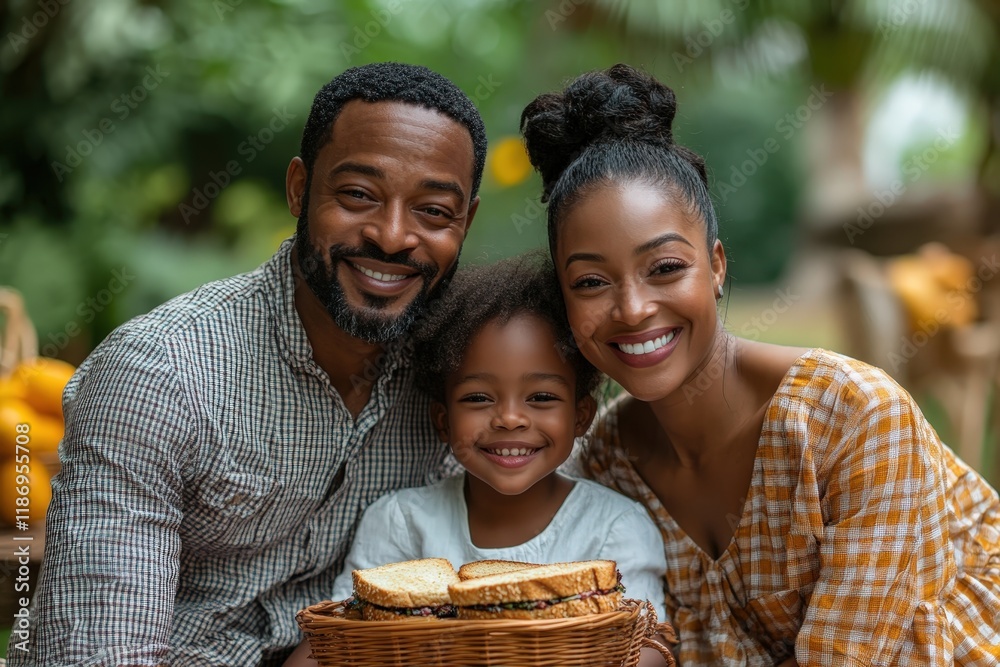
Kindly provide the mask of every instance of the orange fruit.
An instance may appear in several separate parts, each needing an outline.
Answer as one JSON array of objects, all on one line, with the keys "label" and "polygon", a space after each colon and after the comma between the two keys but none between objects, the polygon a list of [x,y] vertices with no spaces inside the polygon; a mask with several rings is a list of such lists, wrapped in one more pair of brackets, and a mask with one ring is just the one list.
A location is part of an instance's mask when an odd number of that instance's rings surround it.
[{"label": "orange fruit", "polygon": [[[19,463],[13,458],[0,464],[0,523],[14,527],[18,518],[26,520],[30,526],[40,526],[44,520],[46,511],[51,499],[51,480],[48,472],[42,462],[31,459],[29,454],[28,463]],[[19,507],[23,510],[20,514],[15,510]],[[27,492],[22,496],[21,491]]]},{"label": "orange fruit", "polygon": [[[29,441],[27,446],[30,451],[31,443],[32,429],[38,418],[38,414],[24,400],[8,399],[0,402],[0,461],[15,456],[16,439],[19,433],[18,426],[23,424],[27,426],[27,434]],[[20,430],[25,430],[23,426]]]},{"label": "orange fruit", "polygon": [[26,391],[22,381],[12,376],[8,378],[0,378],[0,404],[6,400],[11,399],[23,399]]},{"label": "orange fruit", "polygon": [[22,382],[25,388],[25,399],[36,411],[62,419],[62,392],[76,369],[70,364],[56,359],[40,357],[31,361],[20,364],[15,370],[12,377]]}]

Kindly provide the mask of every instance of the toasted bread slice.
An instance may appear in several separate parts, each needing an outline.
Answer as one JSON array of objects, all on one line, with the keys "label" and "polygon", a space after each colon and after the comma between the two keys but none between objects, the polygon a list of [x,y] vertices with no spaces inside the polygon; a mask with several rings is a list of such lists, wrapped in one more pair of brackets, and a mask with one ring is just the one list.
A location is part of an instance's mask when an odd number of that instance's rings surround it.
[{"label": "toasted bread slice", "polygon": [[442,558],[430,558],[389,564],[374,568],[353,571],[352,576],[355,596],[365,602],[389,609],[404,608],[436,607],[450,603],[448,585],[460,582],[451,562]]},{"label": "toasted bread slice", "polygon": [[531,567],[538,567],[538,564],[504,560],[479,560],[462,565],[458,571],[458,577],[463,581],[496,574],[501,574],[515,571]]},{"label": "toasted bread slice", "polygon": [[469,620],[486,620],[499,618],[524,620],[541,619],[568,618],[615,611],[619,608],[622,598],[622,594],[616,590],[609,594],[559,603],[540,609],[502,609],[498,611],[479,610],[462,607],[458,607],[458,618]]},{"label": "toasted bread slice", "polygon": [[[593,613],[605,607],[616,608],[622,594],[617,590],[619,577],[615,561],[596,560],[546,565],[476,578],[453,584],[448,587],[452,603],[458,607],[460,617],[468,618],[467,611],[489,611],[476,608],[492,606],[508,605],[512,603],[553,602],[540,609],[503,609],[503,612],[544,611],[556,605],[554,601],[586,594],[588,598],[557,603],[562,606],[570,602],[587,602],[607,597],[607,603],[568,605],[562,612],[550,610],[549,614],[571,615],[575,612]],[[527,618],[536,618],[541,616],[528,613]],[[498,610],[492,610],[495,617]]]}]

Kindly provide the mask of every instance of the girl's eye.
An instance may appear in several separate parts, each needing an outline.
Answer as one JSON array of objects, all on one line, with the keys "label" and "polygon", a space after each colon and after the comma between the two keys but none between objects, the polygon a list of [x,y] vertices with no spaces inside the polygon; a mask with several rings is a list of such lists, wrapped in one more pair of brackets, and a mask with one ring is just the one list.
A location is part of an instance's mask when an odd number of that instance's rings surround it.
[{"label": "girl's eye", "polygon": [[459,399],[459,402],[477,403],[481,403],[490,401],[489,395],[481,394],[470,394]]},{"label": "girl's eye", "polygon": [[529,401],[538,402],[542,402],[557,401],[561,399],[557,395],[543,392],[532,395],[529,399]]},{"label": "girl's eye", "polygon": [[590,276],[585,276],[573,282],[570,289],[592,289],[600,286],[604,283],[600,279]]}]

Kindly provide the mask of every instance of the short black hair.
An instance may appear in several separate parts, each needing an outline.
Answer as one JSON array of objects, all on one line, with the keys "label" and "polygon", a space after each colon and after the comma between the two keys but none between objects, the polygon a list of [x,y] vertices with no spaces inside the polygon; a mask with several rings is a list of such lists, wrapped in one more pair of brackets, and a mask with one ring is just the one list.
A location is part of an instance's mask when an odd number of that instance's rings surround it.
[{"label": "short black hair", "polygon": [[532,165],[539,171],[543,181],[542,202],[548,201],[548,230],[550,250],[554,254],[560,218],[593,187],[600,184],[626,180],[645,182],[662,187],[687,208],[688,215],[705,223],[709,251],[718,237],[718,223],[710,196],[704,159],[693,151],[674,142],[672,126],[677,107],[674,91],[651,76],[623,63],[607,69],[585,73],[571,82],[562,93],[544,93],[527,105],[521,115],[521,128]]},{"label": "short black hair", "polygon": [[321,88],[315,97],[303,132],[300,153],[310,179],[318,153],[331,140],[333,124],[346,102],[358,99],[368,102],[394,101],[407,103],[438,111],[466,127],[471,137],[474,153],[473,181],[470,202],[475,199],[481,182],[487,151],[486,131],[480,114],[472,100],[447,78],[423,66],[391,62],[365,64],[348,69]]},{"label": "short black hair", "polygon": [[580,352],[575,344],[565,312],[565,307],[553,266],[545,252],[534,251],[486,265],[473,266],[459,270],[446,291],[432,303],[413,331],[414,360],[417,386],[436,400],[444,402],[446,377],[457,369],[474,336],[488,324],[494,322],[502,324],[521,314],[536,316],[551,325],[558,353],[573,367],[576,378],[576,399],[593,393],[603,376]]}]

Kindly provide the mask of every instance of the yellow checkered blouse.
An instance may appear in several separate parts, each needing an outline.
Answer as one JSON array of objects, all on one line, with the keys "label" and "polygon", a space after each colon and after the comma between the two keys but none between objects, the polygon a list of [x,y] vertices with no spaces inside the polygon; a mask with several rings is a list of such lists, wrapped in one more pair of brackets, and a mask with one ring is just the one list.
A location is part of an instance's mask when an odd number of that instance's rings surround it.
[{"label": "yellow checkered blouse", "polygon": [[731,543],[717,561],[701,550],[678,526],[634,469],[618,442],[617,401],[608,407],[591,433],[582,464],[587,475],[644,503],[663,533],[666,552],[667,613],[680,637],[681,665],[772,665],[794,655],[800,665],[1000,665],[1000,501],[995,491],[942,444],[909,395],[883,371],[844,356],[813,349],[798,359],[784,378],[768,408],[758,446],[749,495]]}]

